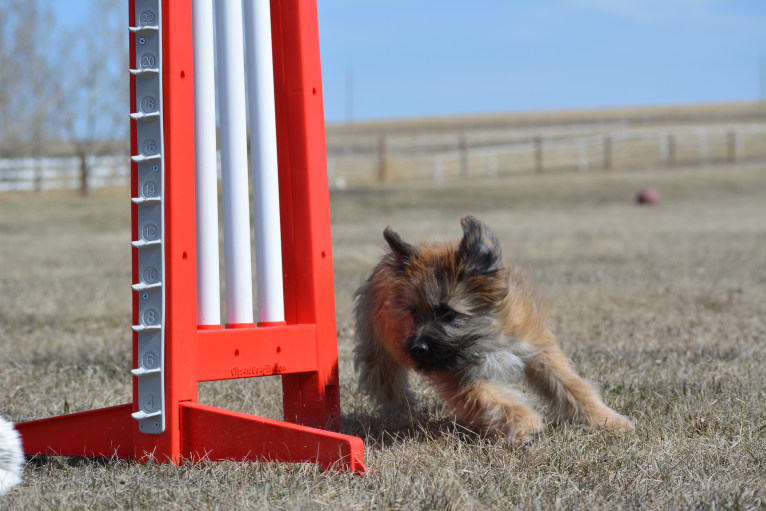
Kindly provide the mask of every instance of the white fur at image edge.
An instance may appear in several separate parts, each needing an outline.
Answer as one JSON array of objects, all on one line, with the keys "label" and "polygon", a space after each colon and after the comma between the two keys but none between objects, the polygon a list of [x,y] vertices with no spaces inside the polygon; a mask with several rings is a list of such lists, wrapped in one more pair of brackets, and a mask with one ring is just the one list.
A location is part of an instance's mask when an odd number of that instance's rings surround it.
[{"label": "white fur at image edge", "polygon": [[4,495],[13,487],[21,482],[21,474],[24,460],[21,442],[21,439],[11,423],[0,417],[0,496]]}]

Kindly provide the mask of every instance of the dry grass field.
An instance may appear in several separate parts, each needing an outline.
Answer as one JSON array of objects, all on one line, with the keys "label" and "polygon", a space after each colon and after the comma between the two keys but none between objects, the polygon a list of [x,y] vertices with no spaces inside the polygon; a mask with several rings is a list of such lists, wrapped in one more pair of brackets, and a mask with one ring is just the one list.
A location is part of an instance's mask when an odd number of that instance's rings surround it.
[{"label": "dry grass field", "polygon": [[[29,459],[24,483],[0,501],[0,509],[196,509],[200,508],[359,509],[550,509],[681,508],[766,509],[766,172],[766,165],[603,174],[561,174],[392,187],[332,193],[333,229],[344,431],[364,437],[370,474],[366,478],[321,471],[313,466],[258,463],[218,463],[175,466],[75,459]],[[620,437],[552,421],[540,437],[524,447],[510,448],[475,436],[452,423],[429,391],[420,384],[421,408],[410,420],[395,422],[376,414],[369,401],[356,392],[352,364],[352,293],[382,252],[381,232],[387,224],[397,228],[406,239],[451,239],[459,236],[458,218],[470,212],[492,225],[504,243],[505,254],[534,279],[551,303],[551,322],[578,370],[601,387],[606,403],[636,420],[637,433]],[[86,201],[64,191],[42,195],[0,194],[0,414],[16,421],[130,401],[130,269],[128,197],[126,190],[98,190]],[[271,378],[206,384],[201,387],[201,402],[280,418],[279,380]],[[636,191],[645,184],[659,188],[663,201],[652,208],[633,204]]]}]

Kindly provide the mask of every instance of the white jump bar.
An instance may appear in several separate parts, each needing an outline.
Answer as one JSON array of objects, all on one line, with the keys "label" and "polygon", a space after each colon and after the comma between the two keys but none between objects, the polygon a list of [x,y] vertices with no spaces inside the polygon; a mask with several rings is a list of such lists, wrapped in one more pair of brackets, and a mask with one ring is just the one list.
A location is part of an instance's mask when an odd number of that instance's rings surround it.
[{"label": "white jump bar", "polygon": [[258,322],[284,322],[284,315],[278,174],[276,127],[271,34],[270,0],[245,0],[245,16],[250,126],[251,160],[254,201],[254,219],[256,250],[256,266],[258,301]]},{"label": "white jump bar", "polygon": [[224,233],[224,245],[226,296],[226,324],[253,324],[253,314],[251,253],[250,236],[246,118],[245,106],[244,52],[242,6],[239,0],[216,0],[216,40],[218,52],[219,75],[217,84],[220,115]]},{"label": "white jump bar", "polygon": [[214,37],[213,0],[193,0],[194,101],[196,206],[197,262],[197,324],[202,325],[220,325],[219,240],[218,219],[218,190],[216,140],[214,55],[215,46]]}]

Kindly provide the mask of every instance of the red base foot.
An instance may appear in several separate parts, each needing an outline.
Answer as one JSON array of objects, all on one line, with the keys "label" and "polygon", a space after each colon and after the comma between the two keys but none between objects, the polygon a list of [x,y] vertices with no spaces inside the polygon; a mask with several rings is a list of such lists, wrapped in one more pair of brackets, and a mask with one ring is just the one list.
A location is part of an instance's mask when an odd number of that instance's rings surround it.
[{"label": "red base foot", "polygon": [[[314,462],[326,469],[338,469],[360,474],[365,472],[363,443],[360,438],[315,428],[249,415],[189,402],[180,404],[181,458],[192,460],[208,459],[212,461],[233,460],[299,462]],[[136,459],[133,431],[138,434],[135,422],[131,417],[132,403],[118,406],[16,424],[26,455],[53,455]],[[155,452],[155,459],[161,462],[169,459]]]},{"label": "red base foot", "polygon": [[21,423],[15,425],[21,436],[25,455],[49,455],[99,457],[116,457],[129,459],[133,459],[133,441],[132,434],[135,422],[131,417],[132,403],[112,407],[70,414]]},{"label": "red base foot", "polygon": [[183,438],[182,456],[189,459],[272,461],[293,462],[314,462],[326,469],[333,468],[359,473],[365,472],[363,443],[360,438],[315,428],[230,411],[194,403],[181,403],[181,430]]}]

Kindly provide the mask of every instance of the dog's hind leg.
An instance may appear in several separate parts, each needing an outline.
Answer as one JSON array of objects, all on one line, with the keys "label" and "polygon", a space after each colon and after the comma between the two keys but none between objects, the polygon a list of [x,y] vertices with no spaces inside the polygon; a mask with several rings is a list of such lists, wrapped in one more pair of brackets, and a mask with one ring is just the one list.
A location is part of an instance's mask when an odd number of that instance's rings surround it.
[{"label": "dog's hind leg", "polygon": [[548,333],[549,337],[542,346],[536,345],[537,350],[525,359],[525,374],[532,387],[544,396],[552,401],[555,410],[562,416],[575,421],[612,430],[633,430],[634,426],[629,419],[613,410],[604,404],[595,388],[589,383],[576,374],[570,362],[555,342],[553,335]]}]

